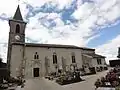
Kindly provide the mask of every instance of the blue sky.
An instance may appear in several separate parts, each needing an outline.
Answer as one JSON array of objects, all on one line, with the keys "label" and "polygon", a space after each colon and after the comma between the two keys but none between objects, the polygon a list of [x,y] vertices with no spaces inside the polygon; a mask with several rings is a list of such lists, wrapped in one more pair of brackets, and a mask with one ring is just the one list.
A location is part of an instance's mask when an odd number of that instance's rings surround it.
[{"label": "blue sky", "polygon": [[100,30],[100,33],[99,31],[100,36],[93,39],[89,42],[88,42],[87,46],[92,47],[94,47],[92,48],[96,47],[100,45],[104,45],[103,44],[108,42],[108,41],[113,39],[117,36],[120,35],[120,23],[118,23],[118,24],[111,27],[107,27]]},{"label": "blue sky", "polygon": [[[119,10],[120,6],[120,0],[21,0],[19,3],[21,11],[22,14],[24,19],[27,23],[26,32],[26,42],[40,43],[57,44],[65,44],[74,45],[82,47],[87,47],[94,48],[96,49],[96,53],[107,56],[106,60],[107,62],[111,59],[116,59],[117,54],[117,50],[120,45],[120,22],[119,24],[120,18],[120,14]],[[13,17],[14,14],[18,4],[18,0],[5,0],[0,3],[0,35],[0,49],[1,57],[5,59],[3,60],[6,61],[7,45],[9,29],[8,20]]]}]

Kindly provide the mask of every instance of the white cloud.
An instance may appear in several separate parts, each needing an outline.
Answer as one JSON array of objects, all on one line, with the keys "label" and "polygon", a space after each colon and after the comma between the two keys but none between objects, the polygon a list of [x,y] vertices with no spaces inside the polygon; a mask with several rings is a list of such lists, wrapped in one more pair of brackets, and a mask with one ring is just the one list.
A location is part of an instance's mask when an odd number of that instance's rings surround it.
[{"label": "white cloud", "polygon": [[[55,13],[46,13],[38,12],[34,17],[30,17],[29,19],[29,23],[27,24],[26,33],[26,37],[28,37],[33,40],[40,42],[42,41],[40,40],[44,41],[42,42],[49,41],[45,43],[50,43],[67,44],[71,44],[79,46],[86,46],[89,41],[99,36],[99,34],[94,36],[93,35],[97,32],[98,28],[102,26],[106,27],[110,25],[107,23],[116,23],[115,20],[120,17],[120,13],[119,11],[120,5],[120,1],[118,0],[92,0],[95,2],[91,3],[87,2],[83,4],[82,5],[82,0],[78,0],[77,5],[77,9],[73,12],[72,16],[79,21],[77,22],[79,23],[71,23],[68,19],[67,22],[71,25],[64,25],[64,21],[61,18],[61,14]],[[63,9],[65,7],[69,7],[71,3],[74,0],[21,0],[20,7],[21,7],[21,11],[24,17],[25,17],[28,12],[28,10],[23,2],[29,3],[29,4],[33,6],[33,8],[39,8],[35,6],[39,6],[39,7],[50,1],[53,2],[50,4],[57,4],[59,9]],[[0,15],[3,13],[10,17],[13,16],[17,6],[17,0],[2,0],[0,4]],[[115,54],[112,53],[117,53],[115,52],[116,48],[113,49],[110,45],[116,45],[120,44],[119,42],[118,44],[118,40],[114,39],[106,44],[99,47],[97,47],[97,52],[102,54],[108,56],[108,58],[113,57],[115,57]],[[7,43],[9,28],[8,22],[0,20],[0,42],[4,42]],[[43,24],[47,25],[48,26],[51,24],[46,20],[51,19],[53,19],[55,23],[56,21],[56,26],[51,29],[49,29],[43,26]],[[3,57],[7,56],[6,55],[5,51],[3,54],[4,49],[1,49],[0,51]],[[0,46],[0,47],[4,47],[2,43]],[[43,17],[43,19],[44,20],[39,20],[39,19]],[[112,48],[112,50],[111,52],[110,48]],[[44,15],[45,16],[47,17],[44,18]],[[105,48],[106,50],[106,51],[104,50]],[[109,47],[108,49],[106,48]]]},{"label": "white cloud", "polygon": [[7,44],[6,44],[8,41],[9,27],[8,22],[6,21],[0,20],[0,57],[4,58],[3,59],[3,62],[6,62],[7,54],[7,47],[6,49],[7,45],[6,47]]},{"label": "white cloud", "polygon": [[[0,14],[4,13],[8,16],[13,16],[17,7],[18,3],[18,0],[2,0],[0,3]],[[23,11],[23,10],[22,9],[22,11]]]},{"label": "white cloud", "polygon": [[50,1],[56,1],[54,0],[24,0],[22,1],[27,2],[35,7],[36,6],[41,6]]},{"label": "white cloud", "polygon": [[63,26],[64,26],[64,22],[59,18],[56,18],[54,21],[56,22],[56,26],[60,27]]},{"label": "white cloud", "polygon": [[106,18],[108,20],[110,21],[108,22],[112,22],[113,21],[120,16],[120,12],[118,12],[120,8],[120,4],[119,6],[116,6],[112,7],[110,11],[108,11],[108,13],[103,17]]},{"label": "white cloud", "polygon": [[0,49],[0,57],[3,58],[3,62],[6,62],[7,58],[7,50],[6,46],[7,48],[6,44],[0,44],[0,47],[3,47],[1,48]]},{"label": "white cloud", "polygon": [[86,4],[82,4],[73,14],[73,15],[76,19],[80,19],[84,20],[84,19],[88,18],[88,17],[91,13],[92,11],[95,7],[96,6],[92,3],[84,3]]},{"label": "white cloud", "polygon": [[73,0],[56,0],[54,1],[58,2],[59,8],[62,9],[66,6],[69,6]]},{"label": "white cloud", "polygon": [[[48,33],[48,29],[44,27],[38,22],[38,18],[36,17],[32,17],[31,19],[30,17],[30,22],[27,27],[28,27],[26,30],[26,37],[28,37],[33,40],[38,40],[38,42],[41,38],[44,39],[49,39],[50,37]],[[31,28],[34,27],[36,28]]]},{"label": "white cloud", "polygon": [[7,24],[9,23],[6,21],[0,20],[0,43],[4,43],[8,41],[8,36],[9,30],[9,26]]},{"label": "white cloud", "polygon": [[94,35],[87,40],[86,39],[86,43],[87,43],[96,38],[100,36],[100,34],[96,34]]},{"label": "white cloud", "polygon": [[110,8],[111,7],[117,3],[115,2],[119,0],[114,0],[108,1],[110,0],[107,0],[103,1],[96,4],[101,5],[100,8],[100,10],[105,11],[109,10]]},{"label": "white cloud", "polygon": [[[71,28],[75,26],[69,25],[64,25],[64,24],[59,15],[53,14],[46,14],[49,16],[45,18],[50,19],[50,18],[53,19],[55,18],[54,22],[55,21],[57,26],[55,27],[51,30],[48,29],[42,26],[40,22],[38,20],[40,16],[41,18],[41,14],[43,16],[45,15],[41,13],[39,14],[38,14],[34,17],[30,18],[30,22],[27,27],[30,29],[27,29],[26,32],[26,36],[33,40],[39,40],[41,39],[49,41],[46,43],[52,43],[56,44],[54,43],[61,44],[69,44],[76,45],[85,46],[85,42],[83,38],[84,36],[88,36],[88,30],[87,32],[86,28],[80,29],[82,30],[73,31],[73,28]],[[32,31],[29,27],[35,27]],[[35,36],[32,35],[35,34]],[[79,39],[79,43],[78,41]]]},{"label": "white cloud", "polygon": [[52,2],[51,4],[56,4],[57,3],[59,9],[62,9],[66,6],[70,5],[73,0],[23,0],[24,2],[28,2],[30,4],[35,7],[36,6],[41,6],[45,4],[45,3]]},{"label": "white cloud", "polygon": [[[120,18],[120,12],[118,12],[120,7],[120,1],[118,0],[102,0],[102,2],[95,1],[97,2],[95,3],[88,3],[88,2],[80,6],[79,7],[73,14],[73,15],[75,18],[80,20],[80,22],[84,22],[85,20],[90,18],[92,15],[93,17],[99,26],[100,25],[105,25],[103,24],[110,22],[114,22],[119,16]],[[91,24],[91,21],[90,22]]]},{"label": "white cloud", "polygon": [[51,19],[60,18],[60,15],[56,13],[49,13],[49,17],[48,15],[47,19]]},{"label": "white cloud", "polygon": [[97,47],[96,50],[97,53],[107,56],[106,61],[107,59],[107,63],[109,63],[109,60],[116,59],[118,54],[118,47],[120,47],[120,35],[117,36],[117,37],[112,40],[111,40],[105,44],[102,45]]}]

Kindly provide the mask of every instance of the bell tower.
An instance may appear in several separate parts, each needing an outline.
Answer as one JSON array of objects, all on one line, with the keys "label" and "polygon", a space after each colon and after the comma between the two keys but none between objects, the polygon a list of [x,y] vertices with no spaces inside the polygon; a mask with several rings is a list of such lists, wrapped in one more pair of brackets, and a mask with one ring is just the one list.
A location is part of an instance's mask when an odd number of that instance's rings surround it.
[{"label": "bell tower", "polygon": [[11,57],[12,43],[25,43],[25,34],[26,22],[24,22],[22,16],[19,5],[18,6],[15,13],[13,18],[9,20],[9,25],[10,29],[9,34],[8,46],[7,57],[7,61],[8,69],[10,72],[10,61]]},{"label": "bell tower", "polygon": [[15,42],[19,42],[24,43],[25,41],[25,32],[26,22],[23,21],[23,20],[19,6],[19,4],[17,8],[17,9],[13,18],[14,19],[10,19],[9,22],[10,29],[9,36],[9,41],[10,43]]}]

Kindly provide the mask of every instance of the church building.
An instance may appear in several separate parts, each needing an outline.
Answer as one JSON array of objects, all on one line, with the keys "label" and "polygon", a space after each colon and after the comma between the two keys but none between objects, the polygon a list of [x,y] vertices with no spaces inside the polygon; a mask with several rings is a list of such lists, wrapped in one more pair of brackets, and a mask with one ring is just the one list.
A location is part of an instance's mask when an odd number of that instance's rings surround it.
[{"label": "church building", "polygon": [[95,54],[95,49],[88,48],[75,46],[71,45],[67,45],[49,44],[45,44],[27,43],[25,41],[25,31],[26,25],[27,23],[23,20],[19,5],[18,5],[17,9],[13,18],[9,20],[10,31],[9,32],[8,48],[7,61],[8,68],[11,76],[15,76],[15,77],[20,75],[26,78],[44,77],[50,73],[55,72],[57,73],[60,70],[64,71],[68,71],[76,69],[80,69],[84,67],[86,68],[93,67],[101,67],[99,66],[105,67],[105,57]]}]

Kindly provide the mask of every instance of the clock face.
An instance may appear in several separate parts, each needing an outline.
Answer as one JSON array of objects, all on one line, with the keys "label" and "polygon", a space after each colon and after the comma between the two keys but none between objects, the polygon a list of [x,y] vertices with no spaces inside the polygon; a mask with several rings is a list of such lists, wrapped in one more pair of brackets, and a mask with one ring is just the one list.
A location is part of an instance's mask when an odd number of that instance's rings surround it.
[{"label": "clock face", "polygon": [[16,35],[15,38],[16,40],[20,40],[20,36],[18,35]]}]

